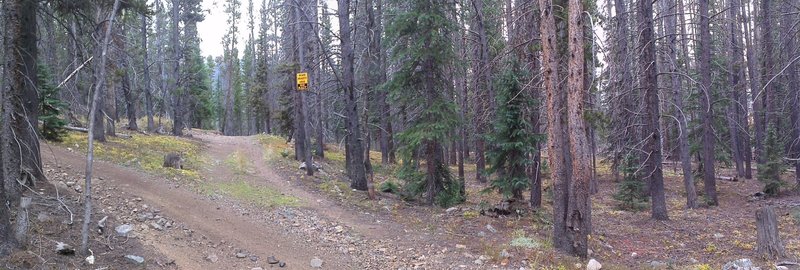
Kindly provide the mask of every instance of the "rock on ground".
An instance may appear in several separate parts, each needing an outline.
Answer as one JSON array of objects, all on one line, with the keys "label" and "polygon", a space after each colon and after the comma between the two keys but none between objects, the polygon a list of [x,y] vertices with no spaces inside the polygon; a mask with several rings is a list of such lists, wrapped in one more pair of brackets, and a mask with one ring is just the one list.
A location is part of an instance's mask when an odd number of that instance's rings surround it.
[{"label": "rock on ground", "polygon": [[594,259],[592,259],[587,263],[586,270],[598,270],[602,269],[602,265],[597,261]]}]

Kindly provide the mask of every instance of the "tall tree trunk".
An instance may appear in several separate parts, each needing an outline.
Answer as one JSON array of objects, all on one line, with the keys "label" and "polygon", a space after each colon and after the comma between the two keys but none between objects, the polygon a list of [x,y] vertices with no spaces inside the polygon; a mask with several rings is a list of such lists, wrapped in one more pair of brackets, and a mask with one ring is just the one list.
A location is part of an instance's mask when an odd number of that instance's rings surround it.
[{"label": "tall tree trunk", "polygon": [[354,61],[353,42],[350,35],[350,21],[349,16],[350,4],[350,0],[338,0],[338,16],[341,42],[342,60],[343,89],[346,96],[346,106],[347,146],[347,150],[351,153],[348,167],[352,170],[348,173],[351,179],[351,188],[359,190],[367,190],[367,182],[364,165],[364,157],[362,147],[360,126],[357,105],[357,98],[354,87]]},{"label": "tall tree trunk", "polygon": [[143,59],[143,84],[142,89],[145,95],[145,109],[147,117],[147,132],[151,132],[155,129],[155,125],[153,117],[153,99],[151,87],[150,71],[149,70],[150,65],[148,59],[149,52],[148,51],[148,43],[147,39],[148,33],[148,29],[147,16],[141,14],[141,20],[142,24],[141,29],[142,37]]},{"label": "tall tree trunk", "polygon": [[716,190],[716,184],[714,162],[714,158],[715,138],[713,132],[713,117],[711,73],[711,40],[709,20],[709,0],[700,0],[699,4],[700,28],[699,32],[700,38],[698,52],[699,56],[698,61],[698,68],[700,75],[700,97],[702,132],[702,161],[705,198],[709,205],[718,205],[718,200]]},{"label": "tall tree trunk", "polygon": [[[45,180],[42,167],[38,134],[39,104],[39,95],[36,83],[37,73],[37,68],[36,64],[38,55],[37,40],[37,19],[36,12],[38,5],[36,1],[20,1],[21,9],[16,14],[21,32],[12,42],[16,42],[15,50],[6,50],[7,54],[20,54],[20,65],[15,70],[20,74],[12,76],[12,80],[17,80],[16,76],[22,76],[24,80],[20,86],[19,98],[20,106],[16,112],[25,117],[24,121],[14,123],[15,137],[20,141],[16,144],[21,154],[21,169],[34,179]],[[27,184],[33,184],[33,180]]]},{"label": "tall tree trunk", "polygon": [[[99,46],[99,56],[98,75],[96,78],[95,87],[91,103],[91,107],[89,115],[89,133],[90,135],[98,123],[102,126],[102,122],[96,122],[94,116],[98,113],[100,96],[106,85],[105,86],[106,59],[108,44],[112,34],[111,32],[116,14],[120,4],[120,0],[115,0],[113,7],[107,20],[102,43]],[[91,219],[92,213],[92,182],[94,147],[93,136],[88,136],[88,147],[85,174],[84,193],[84,214],[81,233],[81,252],[88,255],[88,249]],[[103,9],[98,7],[98,10]]]},{"label": "tall tree trunk", "polygon": [[479,183],[486,183],[485,171],[486,163],[485,157],[486,143],[484,137],[487,127],[486,119],[491,119],[490,115],[493,111],[494,97],[494,93],[492,85],[491,66],[489,52],[489,42],[486,27],[486,18],[484,12],[483,0],[471,0],[472,7],[475,14],[475,23],[477,35],[477,48],[475,52],[476,56],[476,64],[473,68],[473,72],[477,74],[475,81],[475,92],[478,99],[478,109],[476,113],[475,121],[477,137],[475,143],[476,167],[476,177]]},{"label": "tall tree trunk", "polygon": [[614,65],[611,65],[612,69],[612,79],[615,91],[613,98],[617,106],[612,110],[612,114],[614,133],[612,140],[613,149],[612,170],[615,181],[619,179],[619,169],[623,160],[625,159],[627,155],[631,155],[629,148],[639,142],[636,130],[637,123],[635,111],[625,109],[637,107],[636,103],[636,97],[637,93],[633,91],[632,85],[633,85],[631,62],[629,55],[631,54],[629,47],[629,23],[627,6],[627,1],[619,0],[614,0],[614,7],[616,15],[615,24],[616,42],[614,46]]},{"label": "tall tree trunk", "polygon": [[120,70],[121,76],[118,76],[121,86],[125,103],[126,115],[128,122],[128,130],[138,130],[138,126],[136,120],[136,107],[135,109],[136,100],[134,90],[131,88],[130,79],[128,72],[129,67],[126,47],[127,30],[127,26],[121,24],[118,28],[119,33],[115,34],[114,39],[114,45],[117,51],[116,57],[118,62],[117,67]]},{"label": "tall tree trunk", "polygon": [[15,203],[22,193],[19,183],[31,185],[30,178],[44,179],[41,167],[41,162],[36,127],[38,123],[38,97],[35,81],[28,78],[36,78],[36,67],[35,63],[38,53],[36,43],[36,18],[37,2],[28,0],[10,0],[3,3],[2,9],[4,49],[2,88],[0,94],[2,117],[0,121],[0,143],[2,147],[0,154],[2,177],[2,185],[0,195],[1,208],[0,213],[0,234],[5,240],[0,242],[0,256],[10,253],[11,249],[23,244],[16,241],[9,222],[11,214],[7,203]]},{"label": "tall tree trunk", "polygon": [[[314,168],[311,150],[309,126],[310,119],[307,107],[307,91],[297,91],[296,115],[297,123],[295,134],[296,138],[295,144],[303,146],[297,154],[306,164],[306,171],[307,175],[313,175]],[[311,31],[307,29],[306,24],[312,24],[307,18],[308,10],[316,6],[310,4],[308,0],[303,0],[300,5],[296,7],[295,11],[298,24],[294,33],[298,38],[298,62],[302,72],[307,72],[312,71],[309,60],[305,58],[305,50],[309,46],[305,38]],[[362,152],[355,152],[360,154]]]},{"label": "tall tree trunk", "polygon": [[[789,111],[790,117],[790,121],[791,135],[788,141],[789,156],[794,160],[792,162],[795,168],[795,179],[797,183],[797,188],[800,188],[800,95],[798,75],[800,74],[800,65],[796,64],[795,58],[800,57],[796,45],[797,34],[791,35],[787,34],[785,37],[785,44],[784,49],[787,53],[786,57],[786,61],[793,61],[788,64],[786,72],[786,85],[792,86],[787,91],[790,107]],[[797,17],[784,14],[782,17],[782,33],[791,33],[798,30],[792,28],[796,21]],[[790,10],[793,8],[788,0],[782,3],[782,10]]]},{"label": "tall tree trunk", "polygon": [[742,85],[740,82],[740,67],[738,54],[742,52],[739,49],[737,34],[739,25],[737,8],[738,4],[733,0],[728,0],[728,10],[727,14],[729,18],[730,39],[727,43],[728,47],[728,60],[729,80],[730,86],[728,90],[729,105],[727,114],[727,119],[731,146],[731,150],[737,172],[737,176],[744,177],[745,173],[743,150],[739,148],[743,146],[741,140],[749,139],[741,137],[742,133],[739,125],[742,121],[739,119],[741,116],[741,107],[747,104],[739,104]]},{"label": "tall tree trunk", "polygon": [[591,211],[590,186],[592,171],[586,168],[591,168],[591,155],[586,128],[586,122],[584,118],[584,107],[587,99],[583,81],[585,77],[584,33],[583,6],[581,0],[569,0],[569,8],[568,29],[569,59],[567,85],[567,106],[570,154],[572,163],[572,178],[568,186],[568,208],[566,220],[567,229],[571,244],[569,253],[585,258],[588,254],[588,236],[591,231]]},{"label": "tall tree trunk", "polygon": [[173,58],[172,77],[170,81],[172,82],[171,90],[173,102],[173,125],[172,134],[175,136],[182,136],[183,134],[184,125],[183,116],[185,112],[183,106],[183,97],[186,93],[182,90],[180,90],[180,77],[179,65],[181,57],[181,50],[179,41],[180,33],[179,27],[180,17],[180,0],[172,0],[171,21],[172,25],[171,30],[171,46]]},{"label": "tall tree trunk", "polygon": [[656,62],[656,53],[653,22],[652,16],[653,12],[652,1],[648,0],[637,0],[640,31],[639,38],[640,54],[639,58],[640,82],[640,88],[644,88],[645,110],[645,123],[643,127],[643,133],[645,137],[643,150],[647,155],[643,168],[649,182],[649,191],[652,203],[651,212],[653,218],[657,220],[667,220],[668,218],[663,180],[660,123],[660,118]]},{"label": "tall tree trunk", "polygon": [[678,149],[683,175],[683,181],[686,194],[687,204],[687,208],[693,209],[697,207],[697,195],[693,177],[689,148],[688,135],[689,133],[686,116],[683,105],[684,95],[683,91],[682,79],[678,73],[678,66],[679,64],[677,42],[677,17],[679,11],[675,0],[666,0],[660,2],[662,6],[662,12],[664,13],[666,42],[668,47],[667,66],[670,79],[669,83],[673,92],[673,99],[676,109],[676,117],[678,120]]},{"label": "tall tree trunk", "polygon": [[[763,122],[767,131],[771,125],[780,133],[779,117],[775,115],[776,106],[775,101],[777,92],[776,83],[770,82],[774,73],[773,41],[774,42],[772,34],[773,30],[771,25],[772,21],[770,16],[773,14],[770,0],[762,0],[761,2],[761,41],[763,57],[762,56],[761,81],[764,84],[761,92],[757,93],[761,98],[764,114]],[[762,156],[758,157],[760,164],[764,164],[766,161]],[[763,156],[767,156],[762,152]]]},{"label": "tall tree trunk", "polygon": [[[752,99],[753,109],[753,127],[755,135],[755,145],[756,151],[755,155],[758,157],[763,149],[764,129],[762,129],[763,124],[760,115],[761,113],[760,102],[757,102],[755,97],[760,89],[760,84],[758,75],[757,65],[758,61],[751,36],[752,30],[750,27],[750,21],[749,12],[746,12],[749,5],[741,5],[740,12],[742,19],[743,38],[745,39],[746,53],[747,74],[750,91],[749,95]],[[748,138],[744,147],[745,153],[745,179],[752,179],[752,166],[753,154],[751,148],[750,141]],[[741,103],[745,105],[745,112],[747,109],[747,98]],[[745,126],[749,126],[747,116],[744,119]],[[750,136],[748,131],[747,138]]]},{"label": "tall tree trunk", "polygon": [[556,46],[559,42],[556,32],[556,22],[552,0],[539,0],[541,18],[540,22],[542,46],[543,84],[547,98],[547,134],[548,138],[547,142],[549,163],[553,185],[553,207],[554,211],[553,234],[553,244],[556,249],[569,253],[573,251],[572,235],[568,231],[569,209],[568,205],[569,201],[570,177],[568,162],[568,155],[563,149],[570,149],[569,142],[566,138],[567,130],[566,116],[563,111],[565,107],[564,92],[560,86],[559,65],[559,50]]}]

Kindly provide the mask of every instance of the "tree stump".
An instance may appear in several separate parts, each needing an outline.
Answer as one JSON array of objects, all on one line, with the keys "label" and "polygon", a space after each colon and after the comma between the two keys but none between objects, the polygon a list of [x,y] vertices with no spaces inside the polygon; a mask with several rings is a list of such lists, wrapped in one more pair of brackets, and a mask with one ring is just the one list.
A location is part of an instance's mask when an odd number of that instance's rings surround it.
[{"label": "tree stump", "polygon": [[777,221],[777,217],[772,207],[768,207],[762,208],[756,211],[757,241],[757,251],[763,256],[767,258],[778,258],[785,257],[785,249],[779,237],[779,233]]},{"label": "tree stump", "polygon": [[19,208],[17,212],[15,232],[15,239],[17,244],[21,246],[27,245],[27,236],[29,225],[28,213],[28,209],[32,202],[32,198],[28,197],[21,197],[20,200]]}]

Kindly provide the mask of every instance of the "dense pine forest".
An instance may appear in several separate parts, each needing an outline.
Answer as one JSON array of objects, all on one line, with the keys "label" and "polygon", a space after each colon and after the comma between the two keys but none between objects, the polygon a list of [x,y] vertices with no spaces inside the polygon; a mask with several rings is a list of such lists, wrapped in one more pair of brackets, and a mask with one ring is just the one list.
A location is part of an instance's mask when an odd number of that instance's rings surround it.
[{"label": "dense pine forest", "polygon": [[[800,269],[800,85],[800,1],[794,0],[603,0],[52,0],[2,0],[0,159],[3,185],[0,189],[0,268],[146,268],[199,269],[272,267],[346,269],[648,269],[752,269]],[[212,228],[190,221],[233,222],[224,216],[198,218],[181,207],[219,210],[227,199],[237,211],[256,212],[291,221],[283,225],[253,223],[272,228],[260,250],[247,243],[247,229],[231,239],[218,228],[240,228],[235,223]],[[278,228],[304,228],[310,224],[333,224],[322,230],[336,241],[353,231],[355,250],[318,254],[280,239],[328,239],[311,235],[285,235]],[[153,236],[131,237],[122,225],[138,223],[149,233],[176,231],[175,239],[203,236],[173,251]],[[382,248],[383,258],[360,259]],[[401,252],[422,252],[430,247],[432,254],[407,256]],[[383,242],[387,234],[408,239]],[[265,243],[284,243],[288,251]]]}]

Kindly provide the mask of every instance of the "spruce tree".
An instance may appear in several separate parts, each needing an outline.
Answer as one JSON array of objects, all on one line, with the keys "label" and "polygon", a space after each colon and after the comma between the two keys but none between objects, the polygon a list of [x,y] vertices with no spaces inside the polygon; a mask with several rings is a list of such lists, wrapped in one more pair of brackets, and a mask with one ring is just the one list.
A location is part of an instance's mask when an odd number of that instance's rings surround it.
[{"label": "spruce tree", "polygon": [[[455,24],[446,14],[452,14],[453,5],[444,1],[434,0],[403,0],[393,4],[395,14],[386,27],[387,37],[390,41],[393,60],[397,62],[397,69],[392,78],[387,84],[391,98],[414,114],[408,121],[406,129],[397,136],[402,146],[399,151],[404,161],[400,176],[407,181],[406,191],[413,196],[424,194],[425,201],[429,204],[435,203],[441,206],[446,206],[461,202],[463,198],[460,192],[462,183],[454,178],[446,165],[443,154],[443,146],[456,129],[458,116],[452,97],[448,96],[450,84],[445,70],[453,64],[454,50],[450,35],[454,30]],[[425,167],[424,173],[414,164],[420,164]],[[419,160],[424,159],[424,166]]]},{"label": "spruce tree", "polygon": [[778,138],[774,126],[771,126],[767,131],[766,139],[764,145],[765,149],[764,154],[765,155],[764,164],[757,167],[757,176],[759,180],[765,184],[764,193],[769,196],[775,196],[779,193],[780,189],[785,183],[781,180],[780,176],[785,169],[786,165],[782,162],[783,152],[783,145]]},{"label": "spruce tree", "polygon": [[39,118],[42,122],[41,135],[45,140],[60,142],[66,133],[65,127],[67,123],[61,116],[61,111],[67,108],[67,104],[60,100],[59,95],[59,89],[53,86],[51,82],[52,78],[49,67],[43,63],[39,63],[37,73],[39,93],[39,106],[40,104]]},{"label": "spruce tree", "polygon": [[488,140],[494,147],[488,152],[489,165],[488,174],[497,174],[496,178],[491,181],[491,188],[497,190],[507,198],[512,198],[519,201],[523,200],[522,191],[529,187],[529,181],[525,170],[529,163],[528,155],[533,152],[535,143],[541,139],[539,135],[529,133],[530,124],[523,114],[525,108],[533,106],[520,85],[520,69],[517,62],[513,61],[496,81],[496,98],[497,110],[495,120],[494,132],[488,136]]}]

